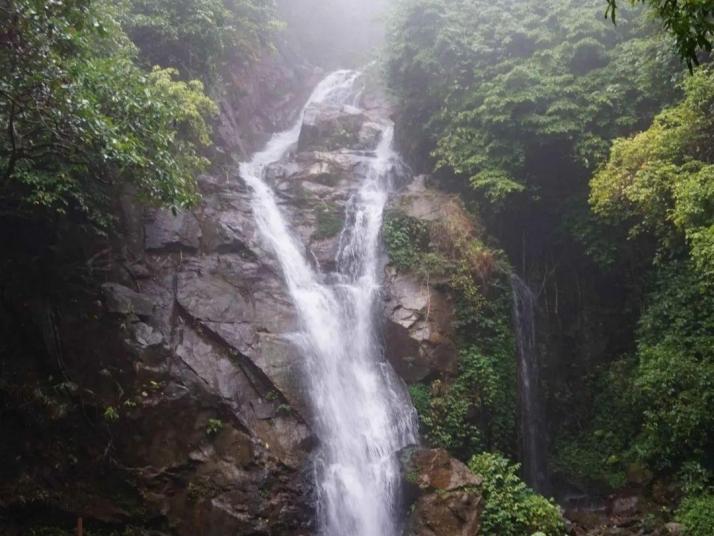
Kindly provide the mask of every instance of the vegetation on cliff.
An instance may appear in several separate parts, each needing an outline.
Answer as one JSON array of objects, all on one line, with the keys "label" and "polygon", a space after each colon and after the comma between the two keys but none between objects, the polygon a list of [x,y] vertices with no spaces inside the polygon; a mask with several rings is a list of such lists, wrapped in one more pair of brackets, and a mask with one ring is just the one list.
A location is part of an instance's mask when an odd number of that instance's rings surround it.
[{"label": "vegetation on cliff", "polygon": [[[684,524],[688,536],[709,536],[714,525],[714,68],[711,65],[714,6],[710,0],[400,0],[389,34],[384,71],[396,105],[397,140],[407,159],[419,170],[432,174],[449,203],[439,217],[421,218],[397,207],[385,214],[383,237],[393,273],[444,297],[450,328],[418,342],[438,347],[446,336],[453,363],[431,368],[409,386],[424,441],[447,450],[483,478],[481,529],[487,535],[562,535],[565,529],[557,505],[532,491],[519,477],[518,378],[509,273],[518,272],[532,287],[538,303],[541,394],[554,492],[602,495],[627,491],[644,496],[660,526],[667,520]],[[86,348],[90,370],[120,394],[105,395],[66,377],[57,326],[96,326],[98,317],[108,315],[116,339],[105,343],[112,358],[138,373],[154,374],[153,360],[204,351],[220,339],[191,344],[193,329],[208,337],[216,321],[212,294],[238,288],[264,251],[244,245],[254,239],[238,204],[153,225],[162,254],[160,272],[129,257],[95,270],[115,248],[118,198],[127,194],[176,214],[197,204],[197,176],[218,165],[213,149],[218,100],[232,71],[254,62],[271,47],[278,27],[274,0],[6,0],[0,5],[0,235],[8,245],[0,262],[0,418],[17,442],[6,441],[0,450],[17,462],[3,465],[2,508],[22,509],[29,524],[74,521],[75,502],[86,501],[47,482],[74,474],[88,496],[111,496],[131,523],[170,531],[165,519],[139,507],[139,489],[114,478],[113,442],[133,442],[126,417],[144,401],[148,407],[164,387],[154,380],[129,395],[131,382]],[[285,484],[278,475],[293,462],[276,461],[281,471],[267,473],[253,455],[268,458],[276,453],[273,437],[310,448],[302,417],[272,391],[264,397],[251,364],[237,390],[257,389],[249,403],[270,442],[257,439],[202,399],[199,436],[212,453],[187,449],[190,464],[166,470],[168,491],[185,484],[174,510],[202,516],[191,508],[234,490],[233,474],[215,490],[214,473],[191,479],[200,458],[236,456],[255,489],[235,501],[262,503],[301,524],[303,515],[289,511],[302,489],[280,490]],[[179,271],[170,271],[174,255],[192,257],[193,271],[180,272],[206,284],[205,316],[192,317],[188,307],[157,288],[146,306],[153,313],[139,316],[133,305],[109,311],[87,288],[98,272],[118,271],[127,285],[164,278],[176,288]],[[313,240],[336,243],[345,220],[341,204],[315,203]],[[328,64],[354,57],[338,47],[323,47],[354,20],[327,29],[320,39],[300,30],[299,40]],[[172,348],[147,318],[160,308],[177,308],[183,346]],[[235,294],[251,296],[254,315],[291,317],[280,293],[265,295],[256,314],[257,279]],[[292,20],[332,21],[341,3],[322,18],[314,0],[286,9]],[[360,131],[337,130],[332,139],[319,139],[310,148],[336,150],[357,142]],[[431,300],[403,314],[428,325]],[[284,348],[271,355],[260,343],[249,343],[277,370]],[[45,434],[68,439],[52,447],[22,440]],[[225,252],[240,249],[245,264],[222,263]],[[290,426],[272,430],[274,415],[291,416]],[[214,203],[233,203],[238,192],[222,192]],[[175,441],[180,432],[156,439],[157,448]],[[131,334],[142,350],[124,355]],[[36,528],[31,534],[60,534],[54,527]],[[337,176],[325,175],[319,187],[329,189]],[[83,250],[87,235],[103,244]],[[274,492],[280,501],[253,501]],[[207,252],[214,256],[203,265],[195,260]]]},{"label": "vegetation on cliff", "polygon": [[113,198],[124,185],[131,185],[143,201],[173,208],[190,207],[196,200],[195,177],[209,165],[204,153],[212,140],[211,121],[218,109],[206,94],[202,80],[212,80],[229,51],[254,56],[270,38],[271,19],[269,5],[258,8],[251,2],[169,2],[162,7],[155,3],[72,0],[61,2],[39,2],[32,0],[13,0],[0,6],[0,70],[4,73],[0,81],[0,207],[2,217],[49,218],[66,215],[104,229],[110,225]]},{"label": "vegetation on cliff", "polygon": [[487,448],[515,454],[516,386],[513,338],[510,325],[510,292],[505,273],[509,269],[502,259],[502,252],[486,245],[478,237],[477,227],[461,203],[447,201],[440,208],[440,217],[432,221],[421,220],[396,209],[387,213],[383,229],[383,236],[391,264],[399,271],[412,274],[424,285],[442,289],[456,300],[453,321],[458,357],[456,373],[430,376],[409,388],[420,418],[423,432],[433,445],[446,448],[465,461],[474,453]]},{"label": "vegetation on cliff", "polygon": [[[402,3],[393,23],[386,64],[387,77],[399,105],[402,147],[426,171],[432,171],[442,187],[457,192],[482,220],[485,239],[502,247],[513,267],[538,288],[542,384],[547,409],[552,473],[565,489],[610,490],[629,484],[650,491],[668,481],[677,490],[658,497],[667,517],[685,520],[694,535],[708,518],[712,480],[712,410],[714,406],[712,336],[714,233],[712,154],[714,81],[706,52],[711,48],[711,7],[647,1],[661,20],[652,22],[641,9],[618,10],[616,27],[604,18],[601,2],[408,0]],[[480,370],[472,379],[465,370],[473,360],[463,358],[460,372],[466,380],[464,390],[435,415],[429,389],[411,388],[428,437],[462,457],[490,447],[512,454],[504,445],[456,441],[442,431],[454,420],[457,433],[479,438],[489,426],[488,422],[466,419],[464,405],[490,375]],[[478,335],[479,353],[511,359],[505,346]],[[490,307],[487,317],[496,319],[498,298],[490,297],[480,307]],[[672,506],[687,495],[676,517]],[[685,58],[694,72],[690,77],[680,59]]]},{"label": "vegetation on cliff", "polygon": [[[694,65],[700,65],[699,57],[702,51],[709,53],[712,49],[712,41],[714,37],[714,6],[706,0],[685,2],[681,2],[666,0],[630,0],[631,4],[641,3],[647,5],[653,14],[659,18],[663,27],[674,36],[676,43],[676,49],[691,71]],[[616,23],[618,5],[617,0],[607,0],[608,6],[606,14]]]}]

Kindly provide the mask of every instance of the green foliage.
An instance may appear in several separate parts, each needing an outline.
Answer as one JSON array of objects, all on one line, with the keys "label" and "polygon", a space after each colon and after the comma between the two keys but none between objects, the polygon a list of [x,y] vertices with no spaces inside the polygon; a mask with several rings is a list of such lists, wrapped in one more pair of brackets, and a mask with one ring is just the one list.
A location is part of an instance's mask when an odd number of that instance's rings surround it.
[{"label": "green foliage", "polygon": [[637,454],[658,468],[665,469],[678,466],[685,461],[691,460],[706,464],[710,463],[714,445],[714,348],[711,341],[714,330],[714,290],[710,278],[701,275],[685,263],[676,263],[659,271],[656,287],[649,297],[647,306],[641,318],[638,341],[638,366],[634,383],[634,391],[639,407],[644,409],[642,428],[636,442]]},{"label": "green foliage", "polygon": [[113,0],[121,6],[123,24],[129,35],[139,48],[142,57],[149,66],[158,65],[177,68],[184,76],[213,81],[227,62],[236,60],[244,64],[254,61],[260,52],[270,44],[273,31],[278,27],[275,18],[275,3],[270,0]]},{"label": "green foliage", "polygon": [[389,211],[385,215],[382,231],[384,241],[391,263],[399,270],[407,271],[413,270],[420,265],[419,260],[428,251],[429,241],[428,229],[425,223],[417,219],[408,216],[398,211]]},{"label": "green foliage", "polygon": [[707,491],[714,482],[713,474],[705,468],[700,463],[690,461],[683,464],[677,476],[678,483],[682,491],[687,495],[700,495]]},{"label": "green foliage", "polygon": [[[708,0],[692,0],[679,2],[670,0],[630,0],[631,4],[640,3],[648,5],[661,21],[664,28],[672,34],[676,41],[676,48],[679,55],[687,64],[690,70],[699,63],[698,52],[703,51],[710,52],[712,48],[712,41],[714,37],[714,5]],[[617,10],[617,0],[607,0],[608,6],[606,13],[615,23]]]},{"label": "green foliage", "polygon": [[[547,356],[544,371],[549,406],[566,415],[555,425],[555,469],[583,485],[616,488],[638,472],[672,476],[691,464],[711,468],[714,380],[712,373],[712,283],[714,274],[714,78],[711,67],[701,67],[681,85],[685,74],[670,41],[644,13],[649,5],[663,20],[680,55],[692,60],[691,50],[708,48],[711,35],[711,2],[635,2],[635,9],[619,10],[616,28],[603,16],[604,1],[402,0],[393,23],[386,67],[389,84],[399,102],[399,128],[410,135],[400,143],[416,158],[429,154],[438,180],[477,204],[483,221],[534,280],[542,279],[554,357]],[[460,300],[457,320],[463,350],[473,357],[451,382],[411,389],[427,429],[444,444],[488,443],[481,422],[476,436],[467,428],[490,402],[486,393],[504,391],[499,359],[483,359],[498,354],[467,335],[491,297],[477,277],[475,299]],[[455,255],[444,254],[443,242],[430,227],[427,250],[441,253],[449,269],[449,287],[461,289]],[[554,364],[577,368],[577,396],[560,386],[549,368]],[[477,389],[460,391],[459,376],[470,377]],[[401,251],[408,260],[416,255],[407,236]],[[582,402],[582,407],[561,408],[565,400]],[[684,94],[684,101],[656,115]],[[641,315],[636,334],[628,327]],[[589,334],[603,334],[603,341],[593,341]],[[447,405],[453,405],[453,415],[445,415]],[[605,327],[591,327],[601,319]]]},{"label": "green foliage", "polygon": [[224,424],[222,420],[214,418],[209,418],[207,422],[206,429],[206,436],[212,437],[217,435],[224,429]]},{"label": "green foliage", "polygon": [[474,219],[457,199],[450,199],[440,207],[443,216],[436,221],[421,221],[395,209],[386,214],[383,230],[384,241],[392,264],[399,270],[414,274],[426,284],[446,289],[455,298],[457,312],[455,326],[458,336],[459,359],[456,374],[449,374],[409,388],[420,419],[421,431],[431,445],[447,448],[453,454],[466,460],[475,453],[489,447],[511,453],[515,440],[515,410],[516,392],[515,350],[511,326],[510,287],[504,285],[498,252],[487,247],[477,238]]},{"label": "green foliage", "polygon": [[647,298],[637,334],[637,351],[634,357],[615,362],[599,375],[593,390],[599,394],[593,402],[594,414],[589,417],[589,426],[578,434],[561,436],[557,441],[555,461],[556,468],[585,484],[598,483],[608,488],[617,488],[625,483],[626,473],[633,464],[642,464],[663,474],[679,473],[680,486],[686,491],[702,491],[709,477],[704,468],[712,463],[711,452],[714,445],[714,388],[714,350],[711,343],[711,335],[714,331],[714,291],[710,282],[684,261],[659,267],[655,283]]},{"label": "green foliage", "polygon": [[686,497],[682,502],[676,514],[677,520],[685,526],[687,536],[710,536],[714,525],[714,494],[709,493],[703,495]]},{"label": "green foliage", "polygon": [[501,292],[492,296],[477,315],[468,318],[468,322],[461,326],[461,349],[457,374],[449,382],[434,380],[429,385],[417,384],[410,387],[410,394],[420,419],[422,432],[431,445],[447,448],[455,455],[465,460],[475,453],[487,449],[497,449],[503,452],[513,452],[515,442],[516,410],[516,383],[515,350],[510,321],[509,293]]},{"label": "green foliage", "polygon": [[640,424],[640,415],[632,391],[633,377],[635,373],[636,364],[632,358],[624,358],[606,366],[595,375],[589,390],[596,393],[592,405],[593,409],[592,414],[584,416],[584,428],[575,432],[563,432],[555,438],[553,469],[561,474],[565,474],[585,488],[598,487],[606,491],[619,488],[626,483],[627,471],[636,460],[630,451],[634,436]]},{"label": "green foliage", "polygon": [[471,453],[481,451],[486,447],[480,428],[468,418],[471,405],[470,400],[462,398],[458,394],[465,394],[462,386],[456,388],[445,385],[440,380],[436,380],[428,386],[421,384],[412,385],[409,389],[415,407],[419,415],[421,431],[431,446],[447,448],[452,453],[462,458]]},{"label": "green foliage", "polygon": [[680,253],[680,249],[687,248],[698,269],[714,276],[714,149],[711,140],[714,135],[714,69],[701,67],[686,83],[686,96],[682,103],[661,113],[649,129],[633,137],[614,141],[608,164],[600,170],[591,182],[591,203],[595,212],[606,220],[628,225],[630,239],[647,232],[658,240],[660,257]]},{"label": "green foliage", "polygon": [[637,250],[639,243],[655,242],[654,281],[643,310],[637,335],[637,365],[628,388],[632,398],[631,413],[639,414],[639,424],[634,428],[631,455],[661,471],[673,472],[681,467],[711,464],[714,393],[714,354],[710,337],[714,330],[714,289],[711,284],[714,273],[714,153],[711,142],[714,131],[714,70],[702,67],[685,83],[685,98],[681,103],[661,113],[649,129],[633,137],[617,140],[613,145],[609,161],[592,180],[590,199],[595,213],[608,223],[626,227],[630,243],[623,246]]},{"label": "green foliage", "polygon": [[565,532],[564,523],[559,510],[555,503],[535,493],[524,484],[517,475],[519,466],[496,454],[482,453],[472,458],[469,463],[469,468],[483,478],[484,509],[481,518],[481,527],[485,536],[523,536],[539,532],[547,536],[562,536]]},{"label": "green foliage", "polygon": [[586,486],[600,486],[607,490],[618,489],[626,483],[626,473],[622,470],[619,455],[611,452],[619,452],[622,447],[619,443],[612,444],[613,437],[612,432],[599,429],[592,433],[580,435],[566,439],[561,439],[557,446],[555,469],[582,484]]},{"label": "green foliage", "polygon": [[103,414],[104,419],[108,422],[116,422],[119,418],[119,414],[117,410],[113,407],[111,406],[107,406]]},{"label": "green foliage", "polygon": [[115,19],[113,10],[102,2],[79,1],[40,3],[29,0],[14,0],[0,7],[0,25],[7,30],[6,46],[0,48],[0,69],[4,74],[0,81],[0,205],[4,213],[61,215],[70,213],[82,215],[98,227],[105,228],[111,223],[108,214],[116,187],[123,183],[132,184],[145,201],[175,208],[190,206],[196,200],[195,175],[207,166],[207,160],[200,155],[200,149],[210,143],[211,132],[207,122],[217,109],[205,95],[200,82],[176,82],[175,71],[159,69],[146,73],[133,62],[134,49]]},{"label": "green foliage", "polygon": [[387,71],[390,84],[399,99],[405,131],[421,133],[415,152],[434,151],[437,167],[461,177],[487,202],[501,204],[509,197],[524,191],[535,197],[540,190],[560,187],[560,197],[574,189],[584,190],[587,173],[605,156],[609,140],[620,133],[631,132],[655,112],[660,102],[669,98],[667,78],[673,70],[667,44],[637,24],[623,20],[615,31],[603,18],[601,0],[577,1],[523,1],[410,0],[403,2],[392,29]]}]

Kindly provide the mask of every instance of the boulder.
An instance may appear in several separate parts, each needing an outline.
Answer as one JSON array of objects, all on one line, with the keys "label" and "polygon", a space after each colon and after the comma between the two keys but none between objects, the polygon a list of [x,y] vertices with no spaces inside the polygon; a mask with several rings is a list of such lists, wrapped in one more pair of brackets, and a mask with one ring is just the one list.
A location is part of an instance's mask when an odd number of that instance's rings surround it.
[{"label": "boulder", "polygon": [[683,536],[686,532],[686,527],[682,524],[674,522],[670,522],[665,524],[666,534],[674,536]]},{"label": "boulder", "polygon": [[616,516],[632,516],[640,512],[640,503],[641,501],[639,496],[634,495],[632,496],[622,496],[613,498],[610,508],[611,513]]},{"label": "boulder", "polygon": [[387,268],[385,284],[386,291],[385,306],[386,323],[385,328],[385,352],[396,372],[408,383],[416,383],[436,373],[452,373],[456,371],[457,354],[453,338],[452,322],[454,314],[453,300],[446,292],[420,281],[415,275],[408,273],[398,273],[394,268]]},{"label": "boulder", "polygon": [[180,212],[175,214],[167,210],[156,210],[148,213],[144,226],[145,240],[145,246],[146,250],[175,251],[195,251],[200,247],[201,230],[197,219],[191,212]]},{"label": "boulder", "polygon": [[475,536],[479,534],[481,512],[483,507],[480,489],[482,481],[461,462],[451,457],[442,449],[407,448],[400,454],[408,501],[412,504],[404,536]]},{"label": "boulder", "polygon": [[364,145],[372,141],[374,137],[370,138],[369,134],[363,131],[363,127],[368,120],[367,116],[359,110],[350,106],[335,107],[323,106],[311,106],[306,109],[298,143],[298,151],[309,151],[314,150],[331,151],[343,148],[358,149],[373,149],[376,144],[371,147]]},{"label": "boulder", "polygon": [[358,133],[358,145],[360,149],[371,150],[376,149],[382,137],[382,127],[377,123],[369,121],[363,124]]},{"label": "boulder", "polygon": [[102,299],[105,308],[108,313],[124,315],[135,315],[141,318],[150,318],[154,313],[154,304],[148,297],[118,283],[106,283],[101,286]]}]

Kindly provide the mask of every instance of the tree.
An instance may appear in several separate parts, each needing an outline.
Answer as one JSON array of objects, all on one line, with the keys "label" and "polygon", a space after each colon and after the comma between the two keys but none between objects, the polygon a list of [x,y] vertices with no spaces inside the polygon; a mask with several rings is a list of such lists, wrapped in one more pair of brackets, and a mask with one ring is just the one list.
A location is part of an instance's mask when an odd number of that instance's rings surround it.
[{"label": "tree", "polygon": [[631,237],[644,233],[654,236],[659,244],[659,256],[663,258],[690,256],[700,271],[711,276],[714,272],[714,151],[711,140],[714,135],[714,68],[701,67],[686,83],[686,97],[680,104],[661,113],[649,129],[632,137],[615,140],[608,163],[596,174],[591,182],[590,200],[595,213],[605,219],[627,225]]},{"label": "tree", "polygon": [[270,44],[272,33],[278,26],[275,16],[275,5],[273,0],[113,0],[121,6],[122,23],[134,43],[139,47],[142,59],[150,66],[157,65],[177,68],[183,76],[202,79],[207,82],[213,82],[226,62],[230,60],[235,60],[244,64],[255,60],[260,52]]},{"label": "tree", "polygon": [[[662,21],[663,27],[675,37],[677,53],[687,64],[690,70],[699,63],[698,53],[700,50],[708,52],[712,51],[712,41],[714,34],[714,4],[709,0],[629,0],[633,4],[640,3],[648,5],[655,14]],[[608,4],[606,13],[615,23],[618,7],[617,0],[607,0]]]},{"label": "tree", "polygon": [[143,71],[134,63],[135,49],[116,21],[113,10],[106,3],[87,0],[69,0],[62,2],[44,2],[37,0],[10,0],[0,6],[0,69],[3,73],[0,83],[0,208],[4,215],[80,214],[98,228],[106,228],[111,220],[106,211],[115,187],[124,183],[132,183],[147,202],[173,207],[185,207],[195,202],[195,175],[207,166],[207,161],[200,153],[200,148],[210,143],[210,128],[207,121],[217,108],[204,94],[201,82],[175,82],[175,72],[170,70]]},{"label": "tree", "polygon": [[646,126],[662,103],[672,98],[670,78],[677,68],[666,42],[636,16],[614,29],[601,17],[600,2],[502,1],[414,0],[404,3],[393,30],[387,69],[390,85],[400,99],[405,131],[421,133],[404,141],[408,149],[418,141],[413,151],[422,154],[432,152],[438,168],[468,182],[482,200],[503,205],[506,198],[524,192],[542,196],[548,190],[560,200],[575,189],[585,199],[589,172],[606,156],[610,139]]}]

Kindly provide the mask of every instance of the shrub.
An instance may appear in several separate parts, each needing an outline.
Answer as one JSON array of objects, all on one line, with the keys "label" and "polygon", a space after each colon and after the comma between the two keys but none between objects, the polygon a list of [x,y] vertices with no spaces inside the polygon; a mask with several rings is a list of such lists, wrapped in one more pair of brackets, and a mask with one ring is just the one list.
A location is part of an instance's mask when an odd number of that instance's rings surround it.
[{"label": "shrub", "polygon": [[391,263],[399,270],[409,270],[418,265],[417,261],[425,252],[428,246],[429,238],[428,228],[425,223],[421,221],[396,211],[386,213],[383,228],[383,238]]},{"label": "shrub", "polygon": [[485,449],[496,449],[503,452],[511,452],[515,443],[516,411],[516,375],[515,350],[510,319],[509,294],[503,291],[485,300],[482,308],[477,311],[459,306],[457,324],[460,342],[459,366],[456,375],[452,378],[436,380],[427,385],[420,384],[409,387],[411,396],[420,418],[422,432],[432,445],[446,448],[458,457],[466,460],[475,453]]},{"label": "shrub", "polygon": [[483,453],[473,457],[469,463],[469,468],[483,478],[483,488],[484,508],[481,519],[481,524],[484,536],[524,536],[539,532],[546,536],[562,536],[565,532],[564,523],[558,508],[553,501],[537,494],[527,487],[516,474],[520,465],[511,463],[500,455],[491,453]]},{"label": "shrub", "polygon": [[206,431],[206,435],[210,437],[215,436],[222,431],[224,427],[224,423],[219,419],[209,418],[207,422]]},{"label": "shrub", "polygon": [[675,263],[658,271],[656,286],[641,317],[638,336],[638,366],[634,382],[634,393],[637,405],[644,410],[642,427],[636,442],[637,453],[656,468],[663,469],[677,468],[686,461],[699,461],[705,466],[709,464],[711,449],[714,442],[714,415],[712,411],[712,386],[714,382],[714,349],[711,342],[711,335],[714,331],[714,289],[711,285],[709,276],[701,275],[688,263]]},{"label": "shrub", "polygon": [[677,520],[686,526],[686,536],[710,536],[714,527],[714,494],[709,493],[703,495],[686,497],[682,502],[676,514]]}]

